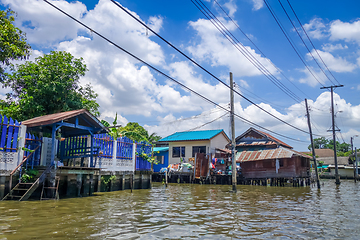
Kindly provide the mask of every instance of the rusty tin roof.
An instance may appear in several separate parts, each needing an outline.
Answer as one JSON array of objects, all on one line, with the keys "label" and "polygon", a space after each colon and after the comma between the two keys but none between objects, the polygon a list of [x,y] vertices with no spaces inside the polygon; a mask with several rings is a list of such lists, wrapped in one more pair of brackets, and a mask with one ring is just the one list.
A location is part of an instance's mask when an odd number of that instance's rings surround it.
[{"label": "rusty tin roof", "polygon": [[238,152],[236,155],[236,162],[256,161],[268,159],[287,158],[292,158],[294,155],[303,157],[308,158],[312,158],[309,156],[293,150],[291,149],[280,147],[281,148],[263,150],[253,151],[246,151]]}]

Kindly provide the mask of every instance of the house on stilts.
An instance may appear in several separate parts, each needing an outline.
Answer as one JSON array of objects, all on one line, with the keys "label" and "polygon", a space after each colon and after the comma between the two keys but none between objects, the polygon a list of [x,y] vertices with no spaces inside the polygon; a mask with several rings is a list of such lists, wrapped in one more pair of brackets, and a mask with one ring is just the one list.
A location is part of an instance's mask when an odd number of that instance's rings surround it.
[{"label": "house on stilts", "polygon": [[310,158],[309,156],[293,150],[292,147],[267,133],[250,127],[246,132],[236,138],[236,159],[237,163],[240,163],[242,180],[245,184],[252,184],[265,185],[269,184],[275,186],[283,186],[286,182],[290,182],[295,186],[310,184]]},{"label": "house on stilts", "polygon": [[[142,153],[151,154],[152,146],[144,142],[135,142],[125,137],[114,139],[107,134],[108,130],[98,119],[85,109],[71,111],[52,114],[31,119],[19,123],[12,120],[5,125],[8,121],[6,117],[1,117],[1,133],[1,139],[7,140],[6,147],[0,149],[0,199],[7,200],[17,200],[22,201],[30,198],[39,199],[54,199],[68,197],[88,196],[97,191],[111,191],[129,189],[151,188],[151,164],[140,157]],[[38,173],[30,180],[23,177],[31,169]]]}]

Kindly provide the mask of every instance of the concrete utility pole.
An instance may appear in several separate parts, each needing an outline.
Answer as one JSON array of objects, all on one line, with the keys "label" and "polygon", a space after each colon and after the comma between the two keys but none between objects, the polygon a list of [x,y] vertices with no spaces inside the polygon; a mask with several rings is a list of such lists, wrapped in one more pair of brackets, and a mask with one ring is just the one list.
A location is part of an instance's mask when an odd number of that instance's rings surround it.
[{"label": "concrete utility pole", "polygon": [[320,185],[318,173],[316,158],[315,152],[313,139],[311,126],[310,121],[310,115],[308,109],[307,99],[305,99],[305,103],[306,107],[307,115],[308,124],[310,136],[312,150],[313,160],[315,169],[316,179],[318,189],[320,189]]},{"label": "concrete utility pole", "polygon": [[[351,137],[351,147],[352,155],[354,153],[353,144],[353,139],[354,137],[358,137],[358,135],[354,135],[356,136]],[[355,161],[353,161],[354,176],[354,182],[356,182],[356,176],[355,165]]]},{"label": "concrete utility pole", "polygon": [[334,85],[336,86],[322,87],[319,89],[331,89],[331,103],[332,121],[332,129],[333,137],[334,153],[335,171],[335,182],[338,186],[340,183],[340,177],[338,173],[338,169],[337,154],[336,147],[335,124],[335,118],[334,107],[333,96],[333,92],[334,88],[341,87],[345,86],[343,85]]},{"label": "concrete utility pole", "polygon": [[234,113],[234,102],[233,85],[234,87],[233,80],[233,76],[231,72],[230,73],[230,112],[231,128],[232,142],[231,140],[232,159],[232,181],[233,191],[235,192],[237,191],[236,187],[237,181],[236,159],[235,158],[235,144],[236,146],[235,137],[235,132]]},{"label": "concrete utility pole", "polygon": [[358,160],[357,153],[357,149],[355,146],[355,158],[356,172],[355,177],[358,178]]}]

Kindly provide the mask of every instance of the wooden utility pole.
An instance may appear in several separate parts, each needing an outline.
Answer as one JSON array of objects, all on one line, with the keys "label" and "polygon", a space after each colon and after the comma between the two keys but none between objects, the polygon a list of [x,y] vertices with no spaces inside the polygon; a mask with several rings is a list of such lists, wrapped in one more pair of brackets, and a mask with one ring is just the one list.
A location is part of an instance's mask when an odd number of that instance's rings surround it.
[{"label": "wooden utility pole", "polygon": [[236,159],[235,158],[235,144],[236,146],[235,139],[235,132],[234,113],[234,100],[233,85],[234,87],[233,80],[233,76],[231,72],[230,73],[230,111],[231,131],[232,139],[231,143],[232,161],[232,181],[233,191],[235,192],[237,191],[236,187],[237,181]]},{"label": "wooden utility pole", "polygon": [[340,183],[340,177],[338,173],[338,165],[337,158],[336,143],[336,139],[335,130],[336,132],[335,125],[335,116],[334,107],[333,96],[333,92],[334,88],[341,87],[343,87],[343,85],[334,85],[336,86],[322,87],[319,89],[331,89],[331,103],[332,121],[332,129],[333,137],[334,153],[335,171],[335,182],[338,186]]},{"label": "wooden utility pole", "polygon": [[315,169],[316,179],[318,189],[320,189],[320,185],[318,173],[316,158],[315,152],[313,139],[311,125],[310,120],[310,116],[308,108],[307,99],[305,99],[305,103],[306,107],[307,115],[308,124],[310,136],[312,150],[313,160]]}]

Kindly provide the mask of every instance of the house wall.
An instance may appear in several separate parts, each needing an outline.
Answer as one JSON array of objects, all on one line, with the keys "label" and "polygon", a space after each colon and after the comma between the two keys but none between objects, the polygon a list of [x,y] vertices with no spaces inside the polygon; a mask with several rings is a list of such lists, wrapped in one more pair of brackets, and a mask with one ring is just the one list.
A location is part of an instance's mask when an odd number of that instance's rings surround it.
[{"label": "house wall", "polygon": [[245,162],[241,162],[242,174],[244,178],[254,178],[252,179],[261,178],[284,178],[303,177],[307,177],[309,168],[309,160],[304,158],[304,162],[302,167],[301,158],[299,157],[294,157],[292,158],[284,158],[279,160],[283,162],[282,167],[281,165],[279,169],[277,174],[276,171],[276,159],[270,159],[254,161]]},{"label": "house wall", "polygon": [[160,169],[164,167],[168,167],[169,163],[169,151],[162,151],[158,153],[154,153],[154,155],[155,157],[160,156],[164,156],[164,164],[154,164],[153,167],[153,171],[156,172],[160,172]]},{"label": "house wall", "polygon": [[173,158],[173,147],[181,147],[185,146],[185,157],[183,157],[185,161],[185,162],[189,162],[189,158],[192,158],[192,147],[195,146],[206,146],[206,154],[208,154],[210,150],[210,141],[208,140],[204,141],[191,141],[173,142],[169,142],[169,164],[180,163],[181,160],[180,157],[177,157]]},{"label": "house wall", "polygon": [[224,149],[225,147],[229,142],[227,138],[225,138],[223,134],[218,134],[210,140],[210,152],[208,153],[215,153],[215,148],[217,148]]}]

